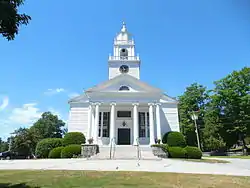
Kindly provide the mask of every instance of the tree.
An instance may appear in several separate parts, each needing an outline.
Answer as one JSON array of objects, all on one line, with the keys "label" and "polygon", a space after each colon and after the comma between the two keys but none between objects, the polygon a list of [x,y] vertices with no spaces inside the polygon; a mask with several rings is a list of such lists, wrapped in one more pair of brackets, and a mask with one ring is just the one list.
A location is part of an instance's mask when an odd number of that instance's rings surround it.
[{"label": "tree", "polygon": [[0,0],[0,33],[1,35],[9,40],[14,40],[15,36],[18,34],[19,28],[22,25],[27,25],[31,19],[31,17],[25,14],[19,14],[18,12],[18,8],[22,5],[24,4],[24,0]]},{"label": "tree", "polygon": [[186,139],[188,145],[192,146],[196,146],[197,144],[194,122],[191,118],[191,112],[194,111],[198,111],[199,109],[198,116],[199,126],[201,126],[204,117],[205,111],[205,107],[206,101],[208,97],[206,90],[206,87],[203,86],[197,83],[194,83],[187,87],[186,90],[183,95],[179,97],[179,107],[180,125],[182,133],[185,135]]},{"label": "tree", "polygon": [[8,142],[3,141],[0,137],[0,152],[3,152],[8,150],[9,148]]},{"label": "tree", "polygon": [[25,156],[29,156],[33,155],[35,151],[36,143],[34,137],[30,131],[29,129],[25,128],[20,128],[14,131],[15,136],[10,140],[12,140],[11,147],[11,151],[13,151],[18,153],[18,155]]},{"label": "tree", "polygon": [[226,143],[227,147],[231,147],[232,145],[237,143],[238,140],[242,140],[244,144],[244,137],[250,135],[250,67],[245,67],[239,71],[234,71],[221,80],[215,82],[215,87],[213,91],[213,95],[211,97],[211,107],[215,113],[216,118],[214,119],[214,123],[220,126],[218,131],[223,139]]},{"label": "tree", "polygon": [[62,120],[58,119],[58,115],[54,115],[50,112],[44,112],[41,118],[31,126],[30,130],[35,137],[35,138],[37,142],[45,138],[62,138],[62,137],[65,132],[64,128],[65,124]]}]

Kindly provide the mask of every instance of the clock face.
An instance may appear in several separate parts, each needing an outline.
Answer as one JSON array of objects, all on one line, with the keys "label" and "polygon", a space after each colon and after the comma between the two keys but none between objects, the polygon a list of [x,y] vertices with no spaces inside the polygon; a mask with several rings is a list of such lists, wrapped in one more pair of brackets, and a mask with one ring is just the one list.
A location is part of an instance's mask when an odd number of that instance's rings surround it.
[{"label": "clock face", "polygon": [[120,66],[120,69],[119,69],[121,73],[128,73],[129,69],[130,68],[126,65],[124,65]]}]

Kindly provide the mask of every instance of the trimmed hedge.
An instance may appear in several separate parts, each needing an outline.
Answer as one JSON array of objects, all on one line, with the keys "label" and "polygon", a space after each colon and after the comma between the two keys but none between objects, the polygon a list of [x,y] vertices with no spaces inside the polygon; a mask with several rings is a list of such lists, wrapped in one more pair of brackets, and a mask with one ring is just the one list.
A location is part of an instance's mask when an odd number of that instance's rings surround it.
[{"label": "trimmed hedge", "polygon": [[202,155],[202,152],[198,147],[194,147],[188,146],[186,147],[185,147],[187,158],[192,159],[201,159]]},{"label": "trimmed hedge", "polygon": [[62,146],[55,148],[50,151],[48,157],[51,158],[61,158],[61,152],[64,147]]},{"label": "trimmed hedge", "polygon": [[69,132],[67,133],[66,133],[63,139],[63,145],[65,146],[75,144],[81,145],[79,144],[84,144],[86,140],[84,134],[80,132]]},{"label": "trimmed hedge", "polygon": [[69,145],[63,148],[61,152],[61,158],[73,158],[76,154],[77,156],[81,154],[81,145],[73,144],[71,145]]},{"label": "trimmed hedge", "polygon": [[186,158],[186,152],[185,148],[179,147],[168,147],[169,157],[172,158]]},{"label": "trimmed hedge", "polygon": [[166,143],[171,147],[185,147],[187,146],[185,138],[182,133],[178,132],[170,132],[166,133],[163,137],[163,140],[161,141],[165,144]]},{"label": "trimmed hedge", "polygon": [[48,139],[44,139],[39,142],[38,143],[36,147],[36,149],[35,153],[37,158],[48,158],[49,152],[53,149],[57,147],[63,146],[62,145],[62,138],[46,138]]}]

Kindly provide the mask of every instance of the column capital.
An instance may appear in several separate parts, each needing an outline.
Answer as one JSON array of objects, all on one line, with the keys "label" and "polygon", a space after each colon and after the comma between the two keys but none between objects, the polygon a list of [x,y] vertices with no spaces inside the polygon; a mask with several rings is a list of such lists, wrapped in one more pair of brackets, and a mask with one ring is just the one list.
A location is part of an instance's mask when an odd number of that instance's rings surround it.
[{"label": "column capital", "polygon": [[101,102],[94,102],[93,105],[100,106],[101,104]]},{"label": "column capital", "polygon": [[137,102],[131,104],[134,106],[139,106],[139,103]]},{"label": "column capital", "polygon": [[152,102],[151,102],[147,104],[150,106],[154,106],[156,104]]},{"label": "column capital", "polygon": [[157,106],[161,106],[161,103],[159,102],[154,104]]},{"label": "column capital", "polygon": [[112,106],[116,106],[116,102],[111,102],[110,105]]}]

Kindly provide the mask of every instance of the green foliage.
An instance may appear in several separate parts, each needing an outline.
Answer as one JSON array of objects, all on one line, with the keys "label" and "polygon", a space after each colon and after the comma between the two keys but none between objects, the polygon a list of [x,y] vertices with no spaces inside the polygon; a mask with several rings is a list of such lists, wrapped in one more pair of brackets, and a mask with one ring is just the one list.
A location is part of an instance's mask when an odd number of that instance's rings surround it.
[{"label": "green foliage", "polygon": [[85,142],[85,137],[83,133],[79,132],[68,132],[70,133],[66,133],[63,139],[63,145],[65,146],[73,144],[84,144]]},{"label": "green foliage", "polygon": [[245,143],[248,145],[250,145],[250,136],[249,136],[245,138]]},{"label": "green foliage", "polygon": [[185,147],[187,145],[184,137],[182,133],[178,132],[170,132],[166,133],[163,137],[163,143],[167,143],[170,147]]},{"label": "green foliage", "polygon": [[35,137],[37,142],[45,138],[62,138],[62,137],[64,133],[63,127],[64,129],[65,124],[62,120],[58,119],[58,115],[54,115],[50,112],[46,112],[44,113],[43,113],[40,119],[31,126],[30,130]]},{"label": "green foliage", "polygon": [[186,153],[187,158],[192,159],[201,159],[202,155],[202,151],[197,147],[194,147],[189,146],[185,147]]},{"label": "green foliage", "polygon": [[211,100],[209,106],[209,110],[213,112],[213,119],[212,123],[219,126],[218,130],[216,131],[223,139],[226,143],[227,147],[231,147],[234,144],[240,139],[244,138],[244,135],[250,135],[250,68],[246,67],[239,71],[234,71],[221,80],[215,82],[215,87],[212,92]]},{"label": "green foliage", "polygon": [[31,19],[31,17],[25,14],[20,14],[18,13],[18,9],[24,2],[24,0],[0,0],[0,33],[1,35],[9,40],[13,40],[18,33],[19,27],[22,25],[27,25]]},{"label": "green foliage", "polygon": [[62,146],[58,147],[57,147],[53,149],[49,152],[48,158],[61,158],[61,152],[64,147]]},{"label": "green foliage", "polygon": [[179,109],[180,125],[181,131],[184,135],[187,143],[188,145],[197,146],[197,141],[194,122],[191,117],[192,110],[193,111],[197,111],[199,126],[203,126],[204,122],[204,118],[206,103],[208,99],[208,95],[205,87],[196,83],[194,83],[187,87],[186,90],[183,95],[179,97]]},{"label": "green foliage", "polygon": [[61,152],[61,157],[64,158],[74,158],[72,157],[77,156],[81,154],[81,145],[73,144],[71,145],[69,145],[63,148]]},{"label": "green foliage", "polygon": [[186,158],[186,152],[185,148],[179,147],[168,147],[169,157],[172,158]]},{"label": "green foliage", "polygon": [[9,148],[8,142],[2,141],[1,137],[0,139],[0,152],[3,152],[8,150]]},{"label": "green foliage", "polygon": [[34,140],[34,136],[32,134],[29,129],[25,128],[20,128],[16,130],[15,129],[14,134],[15,136],[12,137],[11,142],[11,151],[16,152],[20,155],[25,156],[30,156],[34,154],[35,152],[35,150],[36,144]]},{"label": "green foliage", "polygon": [[44,139],[39,142],[38,143],[36,147],[36,154],[37,158],[47,158],[49,154],[50,151],[55,148],[58,147],[62,146],[62,139],[60,138],[46,138],[48,139]]}]

